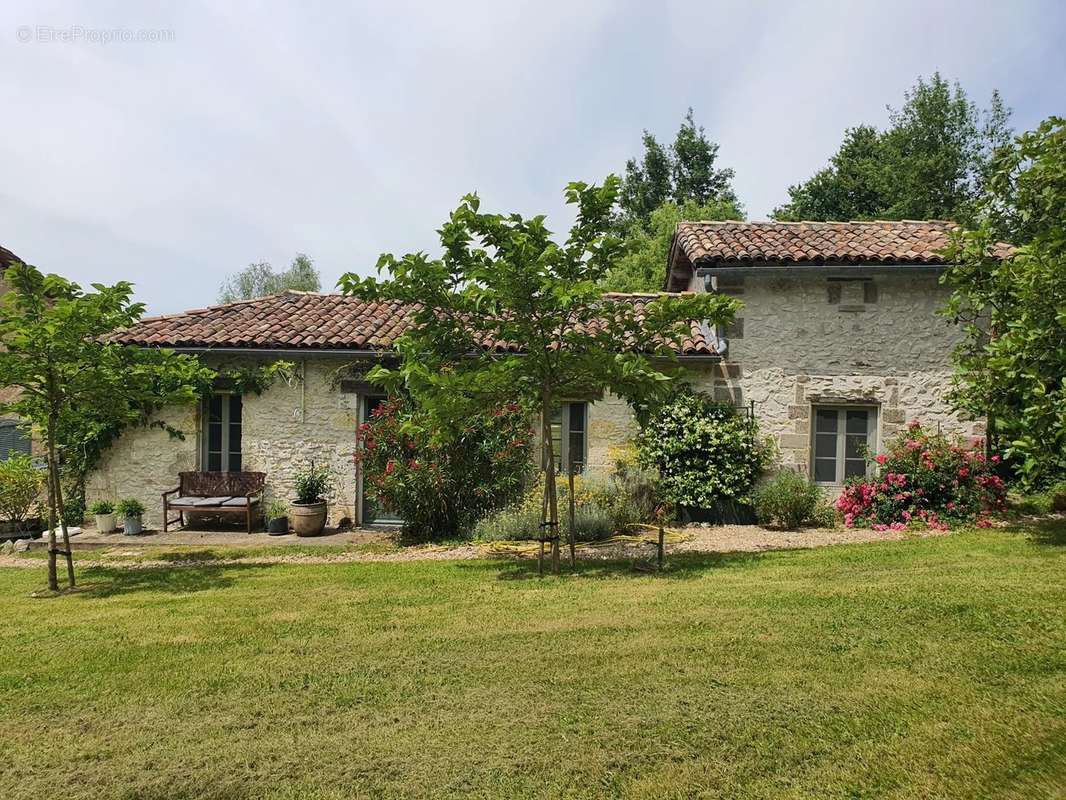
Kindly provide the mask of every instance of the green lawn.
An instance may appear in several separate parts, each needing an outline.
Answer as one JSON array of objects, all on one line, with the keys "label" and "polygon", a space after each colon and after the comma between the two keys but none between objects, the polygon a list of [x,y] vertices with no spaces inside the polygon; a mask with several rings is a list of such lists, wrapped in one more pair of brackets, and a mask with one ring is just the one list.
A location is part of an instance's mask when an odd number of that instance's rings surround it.
[{"label": "green lawn", "polygon": [[941,538],[763,554],[675,557],[665,574],[641,574],[625,564],[587,564],[580,575],[538,580],[528,564],[486,561],[253,566],[221,562],[182,568],[82,570],[96,591],[52,600],[27,596],[44,581],[42,569],[0,569],[0,743],[0,798],[548,797],[1033,798],[1066,796],[1066,525],[1050,523],[1030,531],[969,532]]}]

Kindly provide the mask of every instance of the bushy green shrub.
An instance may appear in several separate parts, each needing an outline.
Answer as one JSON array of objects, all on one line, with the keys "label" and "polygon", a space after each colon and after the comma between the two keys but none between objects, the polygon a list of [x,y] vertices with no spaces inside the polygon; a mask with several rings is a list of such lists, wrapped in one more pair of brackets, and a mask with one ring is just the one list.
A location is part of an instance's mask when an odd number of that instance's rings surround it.
[{"label": "bushy green shrub", "polygon": [[720,501],[748,501],[755,482],[768,462],[771,452],[758,435],[757,424],[732,406],[716,402],[707,395],[684,387],[658,408],[637,436],[639,461],[645,468],[657,470],[663,499],[673,504],[701,509],[712,508]]},{"label": "bushy green shrub", "polygon": [[7,461],[0,461],[0,519],[22,523],[35,511],[44,482],[44,473],[35,466],[30,455],[11,453]]},{"label": "bushy green shrub", "polygon": [[115,510],[115,507],[113,502],[109,500],[97,500],[90,505],[89,512],[94,515],[104,515],[113,514]]},{"label": "bushy green shrub", "polygon": [[657,518],[660,508],[669,504],[663,499],[658,473],[641,466],[637,449],[633,442],[624,446],[612,449],[612,468],[609,474],[609,481],[619,495],[620,526],[634,522],[651,522]]},{"label": "bushy green shrub", "polygon": [[828,498],[823,495],[819,500],[814,512],[810,520],[810,524],[820,528],[835,528],[839,526],[841,518],[834,505]]},{"label": "bushy green shrub", "polygon": [[491,410],[464,421],[463,427],[448,438],[433,436],[422,414],[397,398],[381,403],[359,430],[363,446],[356,454],[364,468],[366,493],[384,508],[404,519],[404,535],[413,540],[453,537],[473,527],[479,518],[520,498],[526,479],[534,465],[532,454],[533,433],[527,412],[515,403]]},{"label": "bushy green shrub", "polygon": [[820,489],[805,477],[788,469],[781,471],[755,488],[752,496],[757,520],[764,525],[775,525],[790,529],[794,529],[806,524],[816,523],[819,505],[823,498]]},{"label": "bushy green shrub", "polygon": [[1044,491],[1032,492],[1021,492],[1013,491],[1008,494],[1008,505],[1012,511],[1023,514],[1046,514],[1066,511],[1066,481],[1060,481]]},{"label": "bushy green shrub", "polygon": [[[638,520],[634,506],[611,479],[594,476],[576,475],[574,479],[574,524],[576,541],[595,541],[605,539]],[[480,541],[533,540],[539,538],[542,507],[542,482],[538,481],[530,486],[521,501],[498,511],[487,514],[473,527],[472,537]],[[558,476],[556,486],[560,518],[560,535],[563,541],[569,540],[569,482],[566,476]]]},{"label": "bushy green shrub", "polygon": [[118,515],[122,518],[134,518],[142,516],[145,512],[145,508],[141,502],[134,498],[126,498],[119,501],[116,507]]},{"label": "bushy green shrub", "polygon": [[518,504],[489,513],[477,522],[472,531],[472,538],[479,541],[513,541],[534,540],[539,538],[540,510]]},{"label": "bushy green shrub", "polygon": [[84,498],[72,492],[68,495],[64,495],[64,520],[69,527],[78,526],[82,525],[84,521],[86,509]]}]

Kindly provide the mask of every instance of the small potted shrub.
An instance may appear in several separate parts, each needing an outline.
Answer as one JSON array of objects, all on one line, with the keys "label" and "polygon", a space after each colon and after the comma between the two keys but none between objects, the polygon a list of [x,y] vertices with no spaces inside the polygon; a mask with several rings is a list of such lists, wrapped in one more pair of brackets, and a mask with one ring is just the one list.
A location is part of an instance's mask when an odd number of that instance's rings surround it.
[{"label": "small potted shrub", "polygon": [[289,529],[289,523],[287,514],[288,510],[288,505],[283,501],[279,499],[274,499],[267,506],[267,533],[274,535],[280,535],[287,534]]},{"label": "small potted shrub", "polygon": [[308,467],[297,472],[294,479],[294,483],[297,499],[291,506],[292,527],[297,536],[315,536],[320,534],[324,528],[327,516],[327,503],[325,498],[332,486],[332,476],[326,467],[316,467],[313,460]]},{"label": "small potted shrub", "polygon": [[28,455],[11,453],[8,459],[0,462],[0,521],[0,533],[9,534],[24,534],[28,529],[39,530],[41,526],[36,518],[39,498],[43,488],[44,476]]},{"label": "small potted shrub", "polygon": [[112,532],[115,528],[115,517],[114,513],[115,509],[114,504],[108,500],[99,500],[90,505],[90,512],[95,516],[95,524],[98,532],[105,533]]},{"label": "small potted shrub", "polygon": [[117,508],[118,515],[123,519],[123,529],[125,534],[132,535],[140,534],[143,531],[142,520],[145,509],[143,505],[137,500],[132,498],[127,498],[119,501]]}]

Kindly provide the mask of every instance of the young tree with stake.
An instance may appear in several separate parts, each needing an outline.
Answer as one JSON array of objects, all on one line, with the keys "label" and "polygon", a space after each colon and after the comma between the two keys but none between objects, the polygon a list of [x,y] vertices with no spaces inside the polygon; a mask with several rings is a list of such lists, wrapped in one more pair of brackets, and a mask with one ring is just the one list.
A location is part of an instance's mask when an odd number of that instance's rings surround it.
[{"label": "young tree with stake", "polygon": [[[42,437],[46,451],[49,530],[48,584],[51,590],[58,591],[57,554],[65,555],[69,588],[75,585],[60,467],[64,448],[89,446],[92,442],[111,438],[128,425],[147,422],[151,414],[169,403],[194,401],[210,384],[216,374],[194,358],[165,350],[128,347],[103,341],[106,334],[136,322],[144,312],[143,304],[131,302],[132,285],[124,281],[110,287],[94,283],[92,292],[85,292],[76,284],[56,275],[44,275],[34,267],[16,262],[4,272],[11,290],[0,299],[0,385],[20,388],[19,396],[0,407],[31,422]],[[57,520],[62,532],[63,551],[57,549],[56,530]]]},{"label": "young tree with stake", "polygon": [[[718,325],[731,319],[739,301],[715,294],[666,295],[636,303],[630,295],[603,295],[599,285],[621,251],[621,241],[611,233],[611,218],[620,182],[613,175],[600,186],[572,183],[566,189],[567,202],[577,207],[577,218],[565,243],[555,243],[541,216],[482,214],[478,196],[467,195],[439,231],[444,256],[435,260],[420,252],[398,258],[384,253],[377,267],[390,273],[386,281],[346,274],[339,283],[345,292],[370,300],[392,299],[410,304],[414,323],[396,345],[401,358],[399,367],[377,366],[368,377],[395,392],[401,388],[416,398],[443,437],[473,411],[493,402],[524,399],[539,417],[543,449],[544,492],[543,523],[553,535],[560,528],[550,416],[561,401],[611,392],[625,399],[641,414],[677,373],[670,367],[681,339],[692,334],[692,320]],[[557,571],[559,553],[557,537],[552,536],[552,564]]]}]

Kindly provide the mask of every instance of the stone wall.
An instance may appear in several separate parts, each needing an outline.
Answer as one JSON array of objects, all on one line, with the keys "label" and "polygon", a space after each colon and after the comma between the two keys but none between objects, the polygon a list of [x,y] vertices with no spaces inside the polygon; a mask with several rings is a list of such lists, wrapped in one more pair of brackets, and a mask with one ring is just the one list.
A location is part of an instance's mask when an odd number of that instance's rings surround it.
[{"label": "stone wall", "polygon": [[959,329],[937,313],[948,297],[934,274],[902,273],[898,275],[877,275],[871,280],[835,280],[828,275],[747,277],[726,289],[745,303],[737,318],[743,322],[728,329],[728,353],[710,383],[713,393],[741,405],[754,401],[756,415],[764,432],[776,436],[783,465],[809,472],[812,404],[859,405],[877,408],[877,448],[914,418],[953,435],[968,437],[983,434],[983,424],[952,411],[945,397],[951,385],[951,353],[962,335]]},{"label": "stone wall", "polygon": [[359,394],[342,392],[334,373],[345,362],[335,359],[307,359],[296,363],[296,372],[304,380],[278,381],[260,396],[248,395],[244,397],[242,444],[244,470],[267,472],[268,496],[290,501],[295,499],[293,480],[295,472],[313,461],[318,465],[327,464],[334,476],[333,492],[329,498],[329,524],[335,524],[344,518],[355,521],[357,510],[357,490],[354,460],[356,427],[358,423]]},{"label": "stone wall", "polygon": [[[318,464],[327,464],[335,474],[335,486],[330,498],[330,525],[344,518],[355,519],[357,486],[353,458],[359,394],[342,392],[332,375],[342,361],[320,358],[296,363],[296,375],[305,375],[290,382],[279,380],[261,395],[244,395],[242,417],[242,445],[243,469],[267,472],[267,498],[276,497],[287,501],[294,498],[293,474],[312,459]],[[201,408],[192,406],[164,410],[159,416],[186,434],[185,441],[174,440],[158,428],[130,430],[107,452],[87,484],[87,502],[99,499],[138,498],[146,507],[145,527],[160,528],[162,521],[161,492],[176,487],[178,471],[201,469]]]},{"label": "stone wall", "polygon": [[189,405],[165,409],[156,417],[186,434],[184,440],[174,439],[160,428],[139,428],[129,430],[105,452],[97,469],[90,474],[86,487],[86,498],[89,505],[96,500],[107,499],[114,501],[125,498],[136,498],[146,507],[145,527],[162,527],[162,493],[177,486],[177,472],[198,469],[199,423],[198,409]]}]

